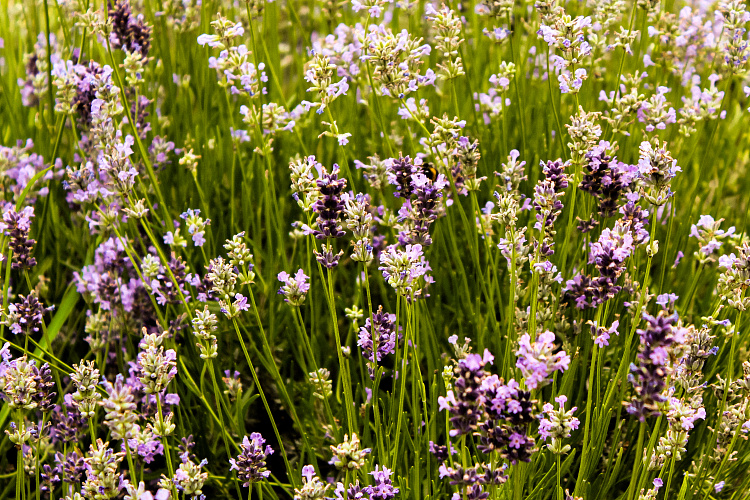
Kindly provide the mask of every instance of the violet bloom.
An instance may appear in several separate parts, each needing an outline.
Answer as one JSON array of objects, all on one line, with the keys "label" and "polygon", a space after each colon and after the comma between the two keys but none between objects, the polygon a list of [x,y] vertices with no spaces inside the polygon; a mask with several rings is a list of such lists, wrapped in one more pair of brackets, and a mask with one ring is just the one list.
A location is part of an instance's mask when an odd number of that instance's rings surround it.
[{"label": "violet bloom", "polygon": [[549,161],[545,164],[541,162],[545,179],[536,183],[533,204],[537,212],[534,226],[540,233],[539,252],[542,257],[548,257],[554,253],[553,247],[555,234],[554,225],[563,208],[561,199],[564,194],[564,190],[568,185],[568,179],[564,171],[567,165],[559,159],[554,161]]},{"label": "violet bloom", "polygon": [[397,340],[396,327],[396,315],[391,313],[384,312],[381,305],[372,316],[372,320],[368,317],[359,332],[358,346],[361,348],[363,357],[368,360],[368,369],[370,377],[374,380],[377,366],[384,356],[394,353]]},{"label": "violet bloom", "polygon": [[52,379],[51,369],[47,363],[37,367],[36,361],[23,356],[17,359],[12,358],[7,348],[9,344],[7,342],[0,351],[2,359],[0,363],[0,398],[11,410],[16,409],[33,410],[38,409],[44,412],[49,412],[54,406],[51,400],[55,399],[56,393],[52,391],[55,385]]},{"label": "violet bloom", "polygon": [[105,424],[111,431],[112,438],[120,440],[128,439],[138,418],[135,412],[137,406],[135,402],[135,398],[133,393],[138,391],[138,388],[134,388],[131,384],[126,382],[122,374],[117,374],[114,384],[103,378],[102,383],[107,394],[100,404],[105,410]]},{"label": "violet bloom", "polygon": [[667,148],[667,142],[659,143],[658,138],[654,138],[652,142],[646,141],[641,142],[639,150],[640,156],[638,167],[640,182],[650,190],[644,193],[645,198],[653,204],[659,206],[665,204],[673,194],[670,188],[671,181],[681,169],[677,164],[677,160],[673,158]]},{"label": "violet bloom", "polygon": [[[584,175],[579,188],[595,197],[598,205],[598,215],[602,218],[611,217],[616,214],[619,207],[618,202],[624,189],[629,183],[629,177],[625,171],[628,165],[617,162],[615,158],[605,153],[612,147],[608,141],[602,141],[585,155]],[[592,218],[588,221],[584,221],[587,231],[599,222]]]},{"label": "violet bloom", "polygon": [[129,0],[117,0],[114,5],[110,4],[108,15],[112,23],[112,31],[110,35],[110,41],[113,49],[119,48],[128,52],[139,52],[143,57],[147,57],[150,47],[151,27],[147,25],[142,14],[133,16]]},{"label": "violet bloom", "polygon": [[378,269],[382,271],[384,277],[397,293],[409,299],[421,296],[423,286],[433,282],[432,277],[426,274],[431,269],[423,254],[421,244],[406,245],[404,250],[399,249],[394,245],[388,246],[380,255],[380,265]]},{"label": "violet bloom", "polygon": [[662,306],[662,308],[668,311],[673,311],[675,302],[678,300],[679,296],[675,294],[671,293],[665,293],[657,296],[656,300],[656,304]]},{"label": "violet bloom", "polygon": [[551,403],[547,403],[543,406],[543,410],[546,416],[540,420],[539,433],[545,441],[550,437],[550,443],[546,446],[551,452],[558,455],[568,453],[571,449],[570,445],[562,445],[562,440],[570,437],[572,431],[577,429],[580,424],[580,420],[572,415],[577,410],[576,406],[566,412],[564,405],[567,400],[567,396],[562,395],[554,399],[559,403],[559,409],[555,409]]},{"label": "violet bloom", "polygon": [[535,402],[530,399],[530,392],[521,390],[519,383],[512,378],[507,384],[494,374],[485,378],[482,382],[480,390],[485,400],[485,417],[475,435],[479,437],[478,449],[482,452],[488,454],[498,450],[501,457],[513,464],[520,462],[528,462],[534,450],[534,439],[527,434],[528,424],[534,421],[533,406]]},{"label": "violet bloom", "polygon": [[697,239],[700,246],[699,251],[694,253],[700,264],[701,263],[713,262],[716,258],[712,255],[722,247],[722,240],[732,236],[735,232],[735,227],[733,226],[726,230],[719,229],[723,219],[716,220],[710,215],[701,215],[697,224],[692,224],[689,236]]},{"label": "violet bloom", "polygon": [[567,281],[564,290],[567,296],[574,299],[577,308],[595,307],[606,302],[620,292],[621,288],[617,283],[625,269],[624,262],[634,251],[636,243],[629,225],[618,220],[613,229],[604,229],[597,242],[590,244],[589,264],[594,264],[600,276],[593,278],[580,274]]},{"label": "violet bloom", "polygon": [[195,246],[201,247],[206,243],[205,234],[205,230],[206,226],[210,225],[211,220],[209,219],[204,220],[200,215],[200,209],[189,209],[180,215],[181,218],[186,221],[188,228],[188,233],[192,235],[192,239]]},{"label": "violet bloom", "polygon": [[370,495],[370,500],[389,500],[395,497],[399,492],[399,489],[394,487],[390,477],[394,472],[383,465],[381,469],[376,465],[374,470],[370,473],[373,477],[373,484],[371,488]]},{"label": "violet bloom", "polygon": [[85,476],[86,470],[85,462],[83,457],[78,455],[77,451],[71,451],[64,455],[60,452],[56,452],[54,459],[57,465],[56,468],[60,473],[62,481],[69,483],[78,483],[82,482]]},{"label": "violet bloom", "polygon": [[388,179],[391,184],[396,186],[395,196],[408,199],[413,191],[412,182],[412,176],[418,173],[419,169],[414,163],[409,156],[404,157],[400,155],[398,159],[391,159],[388,163]]},{"label": "violet bloom", "polygon": [[145,463],[149,464],[155,459],[156,455],[163,455],[164,449],[159,437],[152,429],[148,427],[142,428],[138,425],[134,425],[131,431],[132,438],[128,439],[128,445],[130,449],[142,457]]},{"label": "violet bloom", "polygon": [[666,95],[672,89],[662,86],[658,86],[656,93],[649,98],[642,101],[641,106],[637,112],[638,121],[642,123],[646,123],[645,130],[652,133],[655,129],[664,130],[668,124],[677,123],[676,111],[667,100]]},{"label": "violet bloom", "polygon": [[483,407],[485,400],[480,388],[484,379],[487,375],[483,368],[487,363],[491,364],[495,358],[485,349],[483,356],[473,353],[460,360],[455,370],[457,377],[453,390],[448,390],[446,396],[438,398],[440,410],[446,410],[452,415],[450,421],[453,428],[449,432],[450,436],[454,437],[472,432],[476,429],[483,412]]},{"label": "violet bloom", "polygon": [[142,389],[145,394],[153,394],[157,395],[161,394],[177,374],[177,370],[176,363],[177,355],[174,349],[167,349],[166,351],[162,345],[166,334],[159,335],[155,334],[146,334],[139,344],[141,350],[137,356],[137,374],[142,385]]},{"label": "violet bloom", "polygon": [[634,387],[635,395],[627,406],[628,413],[636,416],[643,422],[647,417],[661,415],[660,404],[667,400],[663,393],[669,372],[670,348],[675,342],[682,342],[682,334],[680,329],[673,327],[678,318],[677,314],[668,315],[667,311],[661,310],[656,317],[644,313],[643,318],[647,323],[646,328],[637,330],[640,337],[640,348],[637,357],[637,364],[631,364],[628,379]]},{"label": "violet bloom", "polygon": [[316,183],[321,196],[313,205],[313,209],[318,215],[317,219],[318,229],[313,231],[313,233],[317,239],[341,238],[345,233],[339,223],[339,218],[345,207],[342,196],[347,183],[346,179],[338,177],[339,169],[338,165],[334,165],[333,169],[331,173],[324,172]]},{"label": "violet bloom", "polygon": [[438,217],[437,213],[439,201],[443,196],[442,192],[448,184],[444,175],[439,174],[434,181],[421,172],[412,176],[411,185],[414,198],[405,201],[399,213],[399,221],[405,221],[403,228],[399,233],[399,242],[402,246],[418,244],[428,246],[432,244],[432,239],[429,233],[429,227]]},{"label": "violet bloom", "polygon": [[429,451],[441,464],[448,460],[450,455],[454,455],[458,453],[449,440],[447,445],[438,445],[431,441],[429,443]]},{"label": "violet bloom", "polygon": [[324,497],[328,489],[329,484],[322,481],[317,476],[314,467],[311,465],[307,465],[302,468],[302,483],[301,488],[296,488],[294,491],[294,500],[318,500]]},{"label": "violet bloom", "polygon": [[305,275],[304,271],[300,268],[293,277],[283,271],[278,274],[278,280],[283,284],[280,288],[277,293],[284,296],[287,303],[293,306],[299,306],[303,303],[310,288],[310,284],[308,282],[309,277]]},{"label": "violet bloom", "polygon": [[591,323],[591,334],[594,339],[594,343],[600,348],[602,348],[609,345],[609,340],[612,334],[619,335],[618,329],[619,325],[619,321],[615,320],[612,324],[609,329],[607,329],[600,327],[595,323]]},{"label": "violet bloom", "polygon": [[34,143],[30,138],[24,142],[20,140],[12,147],[0,146],[0,162],[3,166],[4,177],[12,181],[5,185],[5,189],[12,192],[16,197],[28,187],[26,198],[27,205],[32,206],[36,200],[37,196],[46,196],[50,190],[43,181],[61,177],[64,171],[60,159],[55,162],[54,167],[40,178],[36,185],[28,186],[32,179],[48,167],[42,156],[33,151]]},{"label": "violet bloom", "polygon": [[63,401],[63,405],[53,405],[51,414],[48,418],[51,425],[49,428],[49,436],[53,444],[77,441],[86,431],[88,426],[88,422],[77,409],[77,403],[73,398],[73,394],[69,393],[64,395]]},{"label": "violet bloom", "polygon": [[2,324],[7,325],[15,335],[21,334],[28,335],[39,332],[43,325],[43,314],[54,309],[54,305],[46,309],[40,301],[39,301],[33,289],[27,296],[19,295],[21,301],[9,305],[7,312],[2,312]]},{"label": "violet bloom", "polygon": [[555,335],[548,330],[539,335],[536,341],[532,343],[529,334],[524,334],[519,341],[519,347],[516,353],[518,357],[516,365],[523,373],[527,386],[533,390],[547,385],[550,381],[548,377],[556,370],[563,372],[568,368],[571,359],[564,350],[553,354]]},{"label": "violet bloom", "polygon": [[597,242],[590,244],[589,264],[594,264],[599,272],[600,276],[596,281],[597,289],[594,293],[594,301],[597,305],[606,301],[620,291],[621,287],[615,284],[624,270],[624,261],[634,252],[634,239],[628,230],[620,225],[618,221],[612,231],[608,228],[603,231]]},{"label": "violet bloom", "polygon": [[35,258],[31,256],[36,240],[28,238],[31,226],[31,221],[34,216],[34,209],[30,206],[25,207],[19,213],[13,206],[9,206],[7,210],[3,212],[3,219],[0,225],[4,234],[10,237],[10,241],[9,245],[12,251],[12,269],[29,269],[35,266],[36,262]]},{"label": "violet bloom", "polygon": [[678,251],[674,262],[672,266],[672,269],[675,269],[679,264],[681,260],[684,256],[684,254],[682,251]]},{"label": "violet bloom", "polygon": [[268,477],[271,473],[266,467],[266,460],[267,456],[273,454],[273,449],[269,446],[264,447],[265,441],[260,433],[252,433],[249,438],[245,436],[241,445],[241,452],[236,459],[230,459],[230,470],[237,470],[237,475],[240,480],[244,481],[243,486],[248,487],[252,484]]},{"label": "violet bloom", "polygon": [[644,210],[641,206],[630,199],[619,211],[622,216],[620,220],[623,226],[629,230],[633,237],[634,241],[634,245],[639,246],[647,243],[650,239],[650,235],[646,227],[649,223],[648,219],[649,214],[648,210]]}]

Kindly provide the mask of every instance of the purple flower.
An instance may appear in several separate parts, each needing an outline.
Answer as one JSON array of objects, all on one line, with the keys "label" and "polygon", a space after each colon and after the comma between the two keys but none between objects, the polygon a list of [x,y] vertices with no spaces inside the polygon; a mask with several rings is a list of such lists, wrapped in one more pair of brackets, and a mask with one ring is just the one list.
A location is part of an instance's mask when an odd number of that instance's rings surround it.
[{"label": "purple flower", "polygon": [[692,224],[689,236],[697,239],[700,246],[700,250],[696,255],[701,263],[708,262],[712,262],[716,259],[712,256],[722,245],[722,240],[732,236],[735,231],[734,225],[727,230],[720,229],[720,224],[724,219],[715,220],[711,215],[701,215],[697,224]]},{"label": "purple flower", "polygon": [[684,256],[684,254],[682,251],[678,251],[674,262],[672,266],[673,269],[677,267]]},{"label": "purple flower", "polygon": [[411,300],[412,297],[417,298],[422,294],[423,287],[433,282],[432,277],[427,274],[431,269],[423,254],[421,244],[407,245],[403,251],[394,245],[389,246],[380,254],[380,265],[378,269],[382,271],[384,277],[397,293]]},{"label": "purple flower", "polygon": [[55,308],[53,306],[46,309],[36,296],[36,291],[32,290],[27,296],[19,295],[20,302],[9,304],[7,312],[2,312],[3,322],[15,335],[22,334],[29,335],[40,331],[43,324],[43,314]]},{"label": "purple flower", "polygon": [[[584,175],[579,188],[597,198],[599,216],[603,218],[611,217],[617,213],[619,200],[623,191],[631,181],[626,169],[630,166],[621,163],[607,153],[611,146],[608,141],[602,141],[585,155]],[[598,222],[592,219],[589,225],[593,225]]]},{"label": "purple flower", "polygon": [[664,293],[666,294],[661,294],[657,296],[656,300],[656,304],[661,306],[667,310],[673,308],[674,303],[680,298],[675,294],[671,293]]},{"label": "purple flower", "polygon": [[303,303],[311,285],[307,282],[309,278],[305,274],[301,267],[293,277],[283,271],[278,274],[278,280],[283,284],[278,291],[278,294],[282,295],[285,297],[284,301],[293,306],[299,306]]},{"label": "purple flower", "polygon": [[396,327],[396,315],[384,312],[382,306],[379,306],[377,312],[372,315],[372,323],[369,317],[365,320],[365,324],[360,328],[358,344],[362,351],[362,355],[368,360],[368,369],[371,379],[375,379],[375,372],[378,362],[380,362],[384,356],[394,353],[397,340]]},{"label": "purple flower", "polygon": [[458,453],[449,440],[447,446],[439,445],[435,444],[432,440],[429,443],[429,450],[432,455],[442,464],[449,458],[449,454],[454,455]]},{"label": "purple flower", "polygon": [[142,457],[145,463],[150,463],[154,460],[156,455],[163,455],[163,446],[158,437],[148,428],[142,428],[135,424],[131,432],[133,438],[128,440],[128,445],[130,449],[136,451],[138,455]]},{"label": "purple flower", "polygon": [[206,243],[205,234],[205,230],[206,226],[210,225],[211,220],[209,219],[204,220],[200,215],[200,209],[189,209],[180,215],[181,218],[186,221],[188,229],[188,233],[192,235],[193,242],[196,247],[201,247]]},{"label": "purple flower", "polygon": [[477,426],[482,415],[482,411],[485,399],[480,388],[485,377],[487,375],[483,368],[487,364],[493,362],[493,356],[486,349],[484,355],[474,354],[468,354],[465,358],[460,360],[455,370],[457,375],[453,390],[449,390],[445,397],[438,397],[439,409],[448,411],[452,415],[450,421],[453,429],[448,433],[452,436],[467,434],[477,429]]},{"label": "purple flower", "polygon": [[429,231],[429,227],[438,217],[437,213],[440,200],[443,196],[442,191],[448,184],[444,175],[439,174],[434,181],[421,172],[411,175],[410,186],[411,197],[404,196],[405,200],[399,212],[399,220],[402,224],[398,237],[401,246],[419,244],[425,247],[431,245],[432,241]]},{"label": "purple flower", "polygon": [[380,467],[376,465],[374,470],[370,473],[373,477],[373,481],[374,483],[370,492],[370,500],[389,500],[395,497],[399,493],[399,489],[394,487],[391,479],[392,471],[384,466]]},{"label": "purple flower", "polygon": [[396,191],[393,196],[401,197],[405,199],[409,198],[413,191],[411,180],[413,175],[418,173],[419,169],[414,163],[409,156],[404,157],[400,155],[398,159],[393,159],[388,162],[388,178],[390,183],[396,186]]},{"label": "purple flower", "polygon": [[572,414],[578,409],[574,407],[567,411],[565,410],[564,406],[567,401],[565,394],[555,398],[555,402],[559,403],[559,408],[555,409],[551,403],[545,403],[543,410],[546,416],[540,420],[539,429],[539,433],[545,441],[550,437],[550,442],[547,446],[552,453],[559,454],[563,454],[569,452],[571,448],[569,445],[562,445],[562,440],[570,437],[572,431],[578,429],[581,421]]},{"label": "purple flower", "polygon": [[316,183],[321,196],[314,204],[312,208],[318,215],[317,219],[318,229],[313,231],[313,233],[317,239],[341,238],[345,233],[339,223],[339,218],[344,208],[344,203],[341,197],[345,188],[347,183],[346,179],[338,178],[339,166],[335,164],[331,173],[324,172]]},{"label": "purple flower", "polygon": [[614,297],[622,288],[616,283],[624,270],[624,261],[634,252],[636,241],[631,230],[633,225],[617,220],[613,229],[605,228],[596,243],[590,243],[589,264],[594,264],[600,275],[593,279],[583,275],[578,275],[567,281],[564,290],[567,296],[575,299],[578,308],[595,307]]},{"label": "purple flower", "polygon": [[246,311],[250,309],[250,306],[247,301],[247,297],[246,297],[241,294],[237,293],[234,298],[235,299],[233,305],[240,311]]},{"label": "purple flower", "polygon": [[555,336],[550,330],[539,335],[537,340],[532,343],[529,334],[524,334],[519,341],[519,347],[516,353],[518,357],[516,365],[522,372],[529,388],[534,389],[542,387],[551,381],[547,378],[556,370],[563,372],[567,369],[571,359],[563,349],[553,355]]},{"label": "purple flower", "polygon": [[324,267],[327,269],[332,269],[338,266],[340,259],[344,252],[341,249],[338,253],[334,253],[332,244],[322,244],[321,251],[315,250],[313,252],[316,257],[316,261],[320,263]]},{"label": "purple flower", "polygon": [[534,226],[540,233],[540,256],[545,257],[552,255],[555,235],[554,224],[561,212],[563,207],[561,199],[568,184],[568,179],[564,171],[568,164],[559,159],[554,161],[549,161],[545,164],[541,162],[545,179],[538,182],[534,189],[534,207],[537,212]]},{"label": "purple flower", "polygon": [[241,445],[241,454],[235,459],[230,459],[230,470],[236,470],[238,478],[242,481],[244,481],[243,486],[248,487],[252,484],[268,477],[272,473],[266,467],[266,460],[267,456],[273,454],[273,449],[269,446],[264,447],[265,441],[260,433],[252,433],[249,438],[245,436]]},{"label": "purple flower", "polygon": [[10,241],[9,245],[13,253],[12,264],[12,269],[30,269],[36,265],[36,260],[31,256],[36,240],[28,238],[31,226],[31,220],[34,216],[34,207],[28,206],[17,212],[13,206],[10,204],[3,214],[2,229],[5,235],[10,237]]},{"label": "purple flower", "polygon": [[620,335],[617,329],[619,326],[619,320],[614,321],[609,329],[606,329],[602,327],[598,327],[596,323],[592,323],[591,328],[592,337],[594,337],[594,343],[600,348],[602,348],[609,345],[608,342],[612,334]]},{"label": "purple flower", "polygon": [[116,0],[114,5],[110,4],[108,15],[112,23],[112,31],[110,35],[110,41],[113,49],[120,48],[129,52],[139,52],[144,58],[148,55],[150,44],[151,27],[147,25],[142,14],[133,17],[130,4],[128,0]]},{"label": "purple flower", "polygon": [[631,364],[628,379],[634,387],[635,395],[627,406],[627,410],[630,414],[638,416],[639,420],[644,421],[648,416],[661,415],[660,404],[666,400],[663,392],[670,369],[667,364],[670,354],[669,348],[677,341],[682,341],[682,334],[677,328],[673,327],[678,318],[676,313],[669,315],[666,310],[661,310],[656,317],[644,313],[643,318],[647,323],[646,328],[637,330],[640,337],[640,348],[637,357],[638,364]]}]

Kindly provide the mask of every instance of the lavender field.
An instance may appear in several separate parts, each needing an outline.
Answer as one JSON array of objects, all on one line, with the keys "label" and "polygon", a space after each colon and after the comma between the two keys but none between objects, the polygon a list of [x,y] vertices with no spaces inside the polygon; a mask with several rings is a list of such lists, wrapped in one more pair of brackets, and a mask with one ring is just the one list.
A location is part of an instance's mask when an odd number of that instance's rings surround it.
[{"label": "lavender field", "polygon": [[0,170],[2,180],[0,243],[0,500],[246,500],[750,500],[750,234],[750,10],[745,0],[445,0],[2,0],[0,10]]}]

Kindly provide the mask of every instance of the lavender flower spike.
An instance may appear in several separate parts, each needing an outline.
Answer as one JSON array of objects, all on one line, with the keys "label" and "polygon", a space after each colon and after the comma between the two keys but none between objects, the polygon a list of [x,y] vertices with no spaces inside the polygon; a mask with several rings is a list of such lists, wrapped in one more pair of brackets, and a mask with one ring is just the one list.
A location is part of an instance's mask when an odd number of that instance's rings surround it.
[{"label": "lavender flower spike", "polygon": [[570,361],[569,355],[563,350],[553,355],[555,335],[548,330],[539,335],[537,340],[532,343],[529,334],[524,334],[519,341],[519,350],[515,353],[518,357],[516,365],[522,372],[529,388],[534,389],[547,385],[550,381],[548,377],[556,370],[563,372],[568,368]]},{"label": "lavender flower spike", "polygon": [[278,291],[278,294],[284,296],[287,303],[293,306],[299,306],[303,303],[310,288],[310,284],[308,282],[309,277],[305,275],[304,271],[300,268],[293,277],[283,271],[278,274],[278,280],[283,284]]},{"label": "lavender flower spike", "polygon": [[238,479],[244,481],[243,486],[248,487],[252,484],[268,477],[272,473],[266,467],[265,459],[275,451],[269,446],[262,447],[266,443],[260,433],[252,433],[249,438],[245,436],[241,445],[241,452],[236,459],[230,459],[230,470],[237,470]]},{"label": "lavender flower spike", "polygon": [[420,297],[422,289],[421,277],[425,283],[432,283],[432,277],[426,274],[430,269],[429,264],[424,258],[421,244],[406,245],[405,250],[400,250],[394,245],[387,247],[380,257],[381,266],[377,269],[382,271],[384,277],[397,293],[406,297]]}]

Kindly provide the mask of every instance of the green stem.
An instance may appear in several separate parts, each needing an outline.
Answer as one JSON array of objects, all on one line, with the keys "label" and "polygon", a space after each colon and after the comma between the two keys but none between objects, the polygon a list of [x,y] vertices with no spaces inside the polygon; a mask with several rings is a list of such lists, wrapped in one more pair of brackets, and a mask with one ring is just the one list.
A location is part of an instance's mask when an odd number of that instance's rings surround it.
[{"label": "green stem", "polygon": [[639,423],[639,431],[638,440],[636,446],[636,456],[632,472],[627,496],[628,500],[632,500],[637,492],[637,481],[640,463],[642,462],[643,450],[643,443],[645,435],[645,430],[646,424],[645,421]]},{"label": "green stem", "polygon": [[[317,464],[314,460],[315,456],[309,443],[308,438],[303,425],[289,396],[283,381],[274,360],[273,352],[271,349],[261,321],[254,295],[252,289],[248,286],[249,295],[253,309],[260,331],[260,336],[269,361],[271,371],[283,398],[287,405],[293,420],[297,425],[303,440],[304,446],[313,461],[316,472],[318,469]],[[296,484],[295,476],[290,475],[292,485]],[[244,347],[244,341],[239,334],[240,342]],[[282,446],[282,453],[286,458],[286,453]],[[272,425],[275,427],[275,423],[271,417]],[[260,385],[258,385],[259,393],[261,393]],[[250,364],[249,356],[247,356],[248,363]],[[254,369],[252,374],[256,376]],[[232,320],[236,325],[236,320]]]},{"label": "green stem", "polygon": [[288,474],[290,478],[294,477],[292,468],[289,463],[284,444],[282,440],[272,412],[268,403],[266,397],[259,380],[258,381],[257,373],[248,352],[242,335],[239,328],[236,318],[232,318],[232,322],[238,339],[240,343],[244,355],[257,389],[262,401],[277,440]]},{"label": "green stem", "polygon": [[[169,478],[174,477],[174,470],[172,462],[170,449],[168,441],[168,436],[162,436],[162,440],[164,447],[164,454],[166,458],[168,473],[169,471]],[[161,400],[161,394],[156,394],[158,415],[160,427],[163,429],[164,420],[163,415]],[[172,498],[177,498],[178,496],[176,488],[173,482],[171,486],[172,494]]]}]

